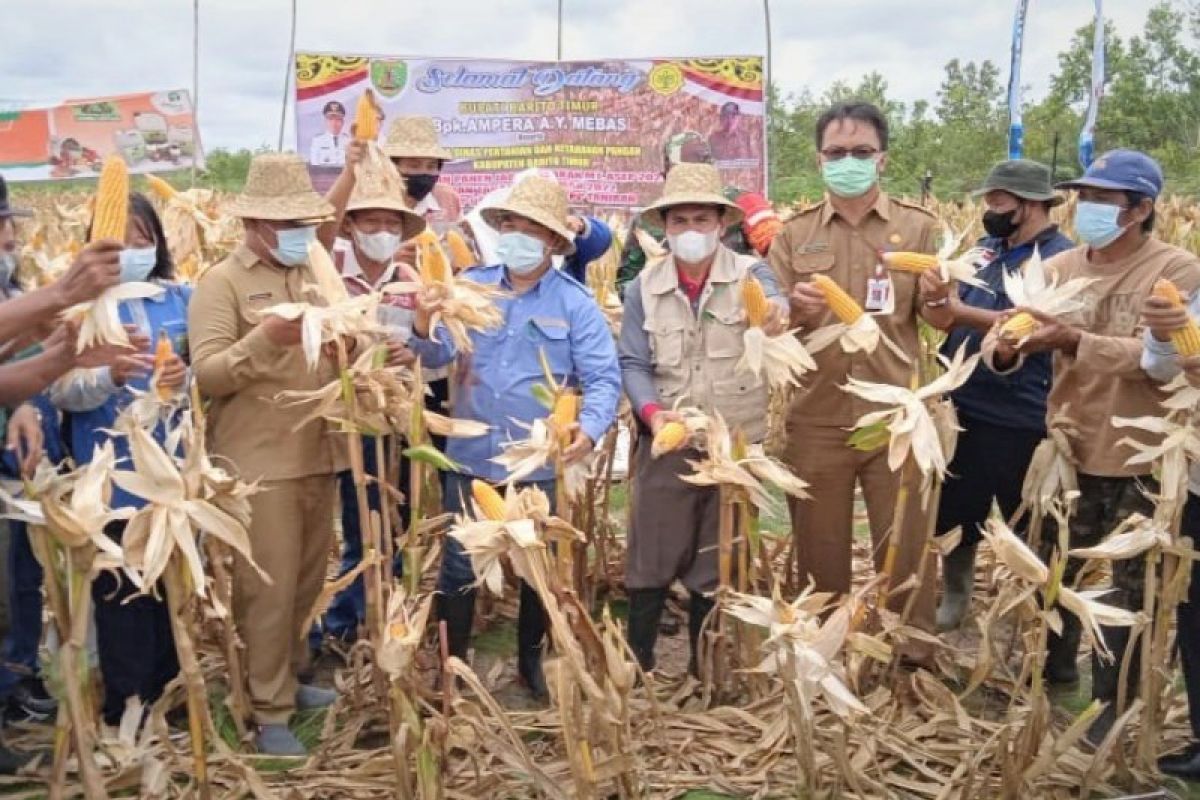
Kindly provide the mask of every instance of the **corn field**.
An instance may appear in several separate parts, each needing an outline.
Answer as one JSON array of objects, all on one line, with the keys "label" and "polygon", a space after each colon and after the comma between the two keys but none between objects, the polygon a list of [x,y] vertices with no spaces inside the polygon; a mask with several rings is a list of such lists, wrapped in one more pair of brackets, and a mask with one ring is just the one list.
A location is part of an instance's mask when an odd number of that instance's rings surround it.
[{"label": "corn field", "polygon": [[[677,437],[694,436],[706,454],[695,479],[720,488],[722,500],[721,587],[704,631],[700,679],[666,669],[644,674],[626,644],[621,617],[625,519],[613,496],[626,493],[616,468],[617,433],[611,431],[582,471],[561,467],[557,504],[533,488],[491,496],[478,489],[467,512],[453,520],[440,512],[429,434],[470,435],[423,411],[421,369],[387,368],[370,352],[342,366],[341,379],[320,392],[277,402],[307,404],[313,416],[339,421],[345,433],[379,432],[427,453],[407,494],[414,513],[406,529],[396,513],[369,514],[361,568],[328,584],[310,618],[361,573],[368,592],[368,624],[333,677],[340,699],[322,716],[309,718],[310,756],[287,766],[250,753],[242,646],[230,610],[232,562],[250,557],[245,538],[252,485],[206,455],[202,399],[147,397],[117,425],[135,455],[130,465],[103,459],[64,475],[45,468],[23,487],[7,487],[7,511],[30,522],[56,636],[45,652],[47,675],[62,710],[53,729],[23,729],[14,743],[47,751],[36,775],[0,780],[7,797],[272,798],[669,798],[701,791],[736,797],[1001,798],[1114,796],[1159,786],[1156,756],[1188,741],[1187,709],[1173,682],[1169,622],[1185,590],[1192,544],[1178,530],[1179,447],[1166,441],[1157,456],[1164,488],[1154,519],[1131,519],[1094,553],[1087,586],[1069,586],[998,519],[985,532],[968,630],[939,637],[914,628],[885,602],[900,588],[873,574],[868,543],[855,544],[855,591],[844,599],[811,592],[789,576],[790,540],[766,523],[783,517],[781,496],[803,494],[803,482],[714,419],[690,412]],[[164,577],[182,670],[151,710],[131,706],[119,731],[102,728],[96,714],[96,679],[84,653],[90,579],[99,569],[123,568],[149,585]],[[521,708],[502,699],[501,668],[441,658],[445,642],[430,613],[437,564],[446,535],[456,537],[471,554],[493,624],[511,617],[518,577],[535,589],[549,616],[548,708]],[[1069,711],[1052,704],[1040,677],[1044,644],[1061,604],[1086,619],[1131,625],[1152,661],[1105,742],[1093,750],[1082,739],[1099,706]],[[192,280],[236,246],[241,232],[211,191],[152,187],[182,280]],[[20,196],[15,204],[37,210],[21,227],[19,281],[31,288],[53,282],[80,247],[91,212],[87,196]],[[112,485],[158,486],[151,504],[189,510],[155,535],[180,544],[156,549],[155,561],[100,541]],[[882,403],[931,436],[944,465],[953,451],[953,415],[944,393],[975,365],[956,361],[945,376]],[[1116,558],[1143,558],[1158,570],[1145,607],[1123,620],[1088,591],[1107,581],[1107,564]],[[546,417],[510,455],[510,469],[557,460],[574,403],[547,374]],[[1159,204],[1158,236],[1200,252],[1200,206],[1175,197]],[[589,269],[589,282],[614,327],[621,314],[613,282],[621,251],[618,244]],[[1051,516],[1070,514],[1069,491],[1031,468],[1033,510]],[[968,242],[979,234],[979,204],[937,203],[933,210]],[[147,436],[145,419],[177,418],[174,455]],[[899,454],[904,467],[927,475],[925,502],[935,502],[941,474],[911,452]],[[1197,397],[1162,412],[1173,430],[1194,429]],[[914,641],[934,649],[930,668],[910,669],[899,654]],[[167,711],[187,705],[186,735],[170,735]],[[486,303],[463,310],[463,330],[487,323]],[[955,543],[923,531],[903,531],[946,553]],[[391,574],[394,548],[405,555],[404,578]],[[423,274],[454,292],[453,278]],[[781,390],[771,401],[774,421],[783,405]],[[1069,221],[1070,204],[1054,212]]]}]

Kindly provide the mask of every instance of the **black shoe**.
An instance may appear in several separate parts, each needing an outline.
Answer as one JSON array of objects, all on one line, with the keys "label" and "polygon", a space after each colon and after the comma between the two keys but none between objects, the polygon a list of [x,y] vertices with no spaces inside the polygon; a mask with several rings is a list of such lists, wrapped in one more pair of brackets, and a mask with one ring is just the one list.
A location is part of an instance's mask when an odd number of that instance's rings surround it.
[{"label": "black shoe", "polygon": [[1200,743],[1194,743],[1181,753],[1160,757],[1158,764],[1159,768],[1164,774],[1190,781],[1200,781]]},{"label": "black shoe", "polygon": [[41,722],[50,720],[57,712],[58,705],[56,700],[50,695],[41,679],[37,677],[29,676],[21,679],[13,689],[9,698],[7,719],[16,722]]},{"label": "black shoe", "polygon": [[32,760],[33,755],[25,753],[12,749],[2,742],[0,742],[0,775],[16,775],[18,771]]},{"label": "black shoe", "polygon": [[518,640],[518,673],[522,683],[537,701],[543,702],[548,699],[548,692],[542,667],[543,646],[547,628],[545,612],[537,593],[522,580],[518,614],[517,636]]},{"label": "black shoe", "polygon": [[655,665],[654,651],[667,596],[668,589],[638,589],[629,591],[628,642],[642,669],[647,672],[653,670]]},{"label": "black shoe", "polygon": [[700,678],[699,664],[701,648],[700,635],[705,620],[709,615],[715,605],[715,601],[693,590],[690,594],[690,599],[688,619],[690,652],[689,667],[689,673],[694,677]]}]

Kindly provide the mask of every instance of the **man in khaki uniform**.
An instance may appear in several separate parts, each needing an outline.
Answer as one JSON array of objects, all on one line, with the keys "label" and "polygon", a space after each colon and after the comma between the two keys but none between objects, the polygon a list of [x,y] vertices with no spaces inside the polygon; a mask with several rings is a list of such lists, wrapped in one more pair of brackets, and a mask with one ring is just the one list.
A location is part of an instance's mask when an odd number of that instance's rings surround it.
[{"label": "man in khaki uniform", "polygon": [[279,303],[306,301],[301,288],[314,280],[307,266],[307,248],[316,236],[316,223],[329,215],[333,207],[314,192],[303,162],[293,154],[264,154],[253,159],[245,190],[227,210],[245,221],[244,241],[228,258],[201,276],[189,308],[192,366],[201,392],[212,400],[208,429],[211,451],[232,461],[246,481],[262,481],[263,491],[253,496],[250,534],[253,559],[273,580],[269,585],[241,561],[235,569],[234,616],[246,644],[250,695],[259,751],[274,755],[304,755],[304,748],[286,726],[293,710],[329,705],[335,696],[332,691],[299,685],[296,676],[308,655],[301,628],[323,584],[332,537],[335,502],[336,440],[322,420],[294,429],[305,410],[283,408],[272,401],[280,391],[317,389],[335,379],[335,367],[325,358],[315,372],[307,368],[301,346],[300,324],[260,312]]},{"label": "man in khaki uniform", "polygon": [[[888,129],[886,118],[871,104],[853,103],[836,105],[821,116],[816,129],[819,158],[828,193],[824,201],[801,212],[785,226],[770,250],[770,263],[791,301],[791,321],[805,335],[835,321],[821,292],[810,281],[819,273],[835,281],[874,317],[884,335],[909,356],[907,363],[883,344],[872,352],[845,353],[836,343],[814,354],[819,369],[805,378],[804,388],[796,393],[787,414],[787,459],[799,477],[809,483],[810,500],[791,501],[792,524],[800,583],[812,578],[818,590],[846,593],[850,589],[853,501],[856,481],[861,485],[868,512],[876,566],[882,568],[900,477],[888,468],[886,448],[864,453],[847,446],[848,431],[861,415],[879,408],[841,390],[848,377],[908,387],[911,383],[919,349],[917,322],[923,308],[915,275],[888,271],[880,265],[880,250],[936,251],[937,221],[927,210],[884,194],[877,183],[887,159]],[[909,508],[891,585],[897,585],[916,572],[925,549],[925,515],[916,501]],[[912,621],[923,628],[933,630],[936,566],[930,563]],[[894,607],[903,607],[908,593],[893,595]]]},{"label": "man in khaki uniform", "polygon": [[[641,436],[657,434],[664,424],[680,416],[672,409],[680,399],[709,413],[719,412],[731,429],[741,429],[751,443],[760,443],[766,434],[768,391],[765,381],[735,368],[744,353],[743,335],[747,327],[741,288],[748,275],[759,279],[771,303],[765,329],[772,335],[785,331],[787,304],[769,267],[755,257],[737,254],[719,242],[722,231],[742,218],[741,209],[723,196],[719,172],[710,164],[679,164],[667,174],[663,197],[642,212],[647,223],[663,229],[671,246],[669,256],[643,270],[627,287],[618,350],[625,390],[638,417]],[[671,582],[678,579],[690,590],[689,627],[692,673],[698,672],[697,644],[701,626],[714,602],[708,597],[718,585],[719,491],[714,487],[698,487],[680,479],[694,471],[687,461],[701,458],[693,447],[652,458],[648,439],[637,446],[625,582],[629,595],[629,643],[644,670],[652,670],[658,628]]]}]

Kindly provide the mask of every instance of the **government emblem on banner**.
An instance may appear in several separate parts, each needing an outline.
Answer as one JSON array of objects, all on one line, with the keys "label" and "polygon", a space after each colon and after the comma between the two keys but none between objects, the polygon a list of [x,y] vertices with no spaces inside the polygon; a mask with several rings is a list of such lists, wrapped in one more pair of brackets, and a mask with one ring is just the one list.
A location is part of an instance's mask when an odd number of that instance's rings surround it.
[{"label": "government emblem on banner", "polygon": [[407,66],[405,61],[397,59],[377,59],[371,61],[370,70],[371,81],[376,91],[383,96],[389,98],[394,97],[400,93],[406,85],[407,77]]}]

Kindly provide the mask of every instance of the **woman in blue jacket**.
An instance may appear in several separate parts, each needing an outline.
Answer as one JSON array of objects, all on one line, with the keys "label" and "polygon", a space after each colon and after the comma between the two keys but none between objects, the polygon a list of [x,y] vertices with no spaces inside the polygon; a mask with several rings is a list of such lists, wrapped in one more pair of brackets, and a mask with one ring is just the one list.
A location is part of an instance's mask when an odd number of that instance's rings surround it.
[{"label": "woman in blue jacket", "polygon": [[[63,429],[71,454],[78,465],[90,462],[95,447],[111,439],[118,459],[129,458],[126,437],[110,435],[117,416],[135,397],[134,391],[149,392],[154,363],[153,348],[163,332],[171,341],[173,353],[157,377],[157,386],[184,392],[188,378],[186,320],[191,288],[174,281],[174,269],[161,222],[151,203],[139,193],[130,196],[130,217],[121,258],[122,282],[151,282],[164,290],[156,298],[127,300],[120,305],[121,322],[137,328],[149,343],[144,351],[121,357],[113,366],[71,373],[50,389],[52,402],[64,412]],[[103,719],[107,725],[118,725],[128,698],[137,696],[147,705],[155,701],[178,670],[168,610],[162,593],[139,595],[127,576],[103,572],[92,585],[100,666],[104,684]],[[142,507],[144,501],[114,486],[111,507]],[[106,533],[119,542],[126,523],[120,520],[107,526]],[[154,435],[161,443],[165,438],[165,426],[160,424]]]}]

